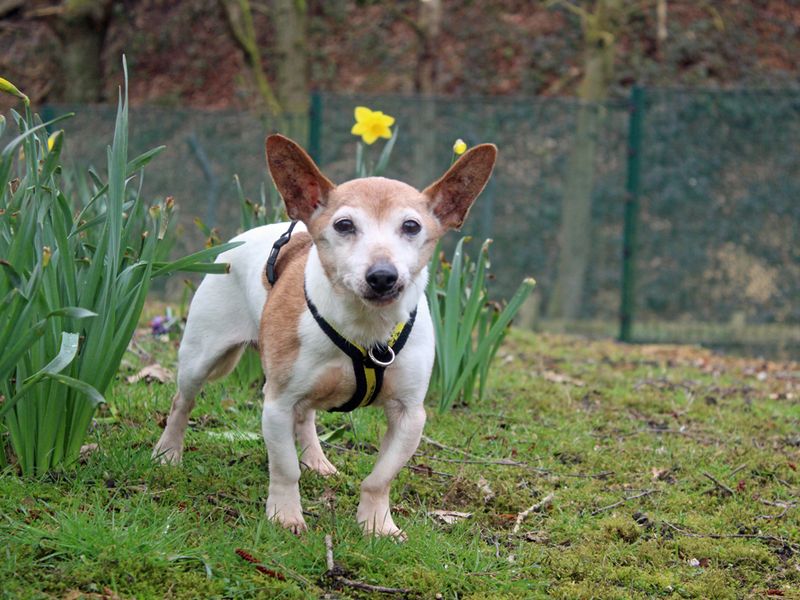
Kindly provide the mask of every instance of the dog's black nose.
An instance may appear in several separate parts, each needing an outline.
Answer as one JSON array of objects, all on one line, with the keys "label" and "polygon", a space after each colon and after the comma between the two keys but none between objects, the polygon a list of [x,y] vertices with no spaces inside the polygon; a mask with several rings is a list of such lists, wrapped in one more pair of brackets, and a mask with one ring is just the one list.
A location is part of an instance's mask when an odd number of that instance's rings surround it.
[{"label": "dog's black nose", "polygon": [[395,267],[388,263],[382,262],[374,265],[369,268],[366,274],[366,280],[372,290],[379,294],[384,294],[390,291],[394,286],[398,278],[398,273]]}]

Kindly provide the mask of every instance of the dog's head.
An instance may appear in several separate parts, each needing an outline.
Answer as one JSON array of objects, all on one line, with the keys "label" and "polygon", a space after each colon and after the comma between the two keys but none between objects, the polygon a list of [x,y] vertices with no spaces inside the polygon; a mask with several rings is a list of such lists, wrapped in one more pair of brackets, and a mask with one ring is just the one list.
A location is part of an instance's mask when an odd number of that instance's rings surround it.
[{"label": "dog's head", "polygon": [[498,151],[492,144],[483,144],[470,149],[437,181],[421,192],[403,182],[379,177],[358,178],[336,186],[324,176],[303,149],[293,141],[280,135],[271,135],[266,140],[267,160],[271,175],[285,203],[289,217],[305,223],[318,249],[319,256],[327,276],[336,288],[354,294],[370,307],[390,306],[411,286],[419,284],[418,277],[429,261],[438,240],[448,229],[460,229],[471,206],[489,180]]}]

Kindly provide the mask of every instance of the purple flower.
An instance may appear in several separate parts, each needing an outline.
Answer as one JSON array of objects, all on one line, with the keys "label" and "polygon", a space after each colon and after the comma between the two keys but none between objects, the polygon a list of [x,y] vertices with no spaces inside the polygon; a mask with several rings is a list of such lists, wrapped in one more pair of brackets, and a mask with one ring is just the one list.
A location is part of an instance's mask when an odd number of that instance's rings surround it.
[{"label": "purple flower", "polygon": [[169,329],[169,320],[167,316],[161,316],[161,315],[153,318],[150,322],[151,331],[153,335],[162,335],[168,333]]}]

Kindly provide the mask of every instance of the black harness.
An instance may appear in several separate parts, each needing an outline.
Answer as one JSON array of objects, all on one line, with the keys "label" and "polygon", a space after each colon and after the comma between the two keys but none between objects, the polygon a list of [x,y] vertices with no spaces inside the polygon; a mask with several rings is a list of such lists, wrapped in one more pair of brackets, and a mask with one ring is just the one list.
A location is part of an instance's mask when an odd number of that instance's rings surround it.
[{"label": "black harness", "polygon": [[[356,384],[356,389],[352,397],[343,405],[329,409],[332,412],[349,412],[357,408],[372,404],[381,391],[385,369],[393,363],[396,356],[404,346],[412,330],[417,311],[415,307],[407,321],[396,326],[387,342],[366,348],[349,340],[340,333],[327,321],[321,316],[305,290],[306,303],[313,317],[322,330],[339,349],[351,358]],[[269,283],[273,286],[277,278],[275,267],[280,249],[289,242],[293,230],[297,222],[293,221],[288,230],[274,243],[266,265],[266,276]]]}]

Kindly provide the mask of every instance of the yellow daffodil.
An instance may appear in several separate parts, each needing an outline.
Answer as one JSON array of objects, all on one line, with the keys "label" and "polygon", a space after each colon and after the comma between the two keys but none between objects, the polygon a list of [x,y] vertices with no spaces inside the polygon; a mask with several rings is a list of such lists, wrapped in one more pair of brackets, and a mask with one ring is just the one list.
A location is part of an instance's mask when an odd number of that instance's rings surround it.
[{"label": "yellow daffodil", "polygon": [[387,115],[380,111],[373,111],[363,106],[355,107],[355,118],[356,122],[351,130],[352,135],[360,136],[365,143],[369,145],[373,143],[379,138],[391,139],[392,135],[391,127],[395,121],[394,117]]},{"label": "yellow daffodil", "polygon": [[13,95],[24,100],[25,103],[28,104],[29,100],[27,96],[23,93],[11,82],[4,78],[0,77],[0,91]]},{"label": "yellow daffodil", "polygon": [[[63,135],[63,130],[60,130],[53,133],[48,137],[47,142],[47,147],[48,151],[52,151],[54,148],[58,137]],[[20,161],[25,161],[25,155],[24,148],[20,147],[18,156]]]},{"label": "yellow daffodil", "polygon": [[63,135],[63,131],[60,130],[53,133],[48,137],[47,142],[48,151],[52,151],[54,147],[58,135]]},{"label": "yellow daffodil", "polygon": [[457,155],[462,155],[467,149],[467,144],[460,138],[455,141],[453,145],[453,152]]}]

